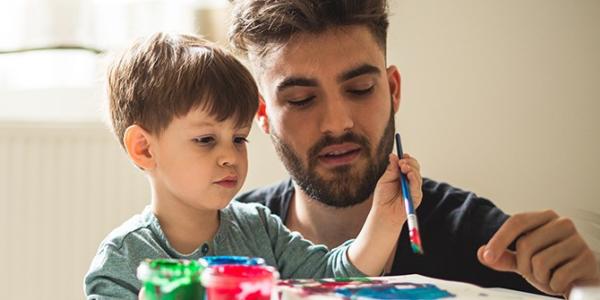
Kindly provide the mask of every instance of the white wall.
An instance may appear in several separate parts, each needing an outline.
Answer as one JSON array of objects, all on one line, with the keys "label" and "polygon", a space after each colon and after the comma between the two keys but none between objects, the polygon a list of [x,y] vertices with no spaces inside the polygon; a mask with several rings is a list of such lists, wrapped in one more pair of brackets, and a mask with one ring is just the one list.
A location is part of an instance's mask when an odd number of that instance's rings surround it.
[{"label": "white wall", "polygon": [[[600,172],[600,88],[600,2],[595,0],[564,1],[560,0],[466,0],[444,1],[420,0],[391,0],[391,24],[388,42],[388,63],[398,65],[402,75],[402,102],[396,125],[402,132],[406,150],[416,156],[423,165],[423,175],[473,191],[488,198],[510,213],[532,209],[553,208],[575,219],[588,240],[596,249],[600,249],[600,202],[596,200],[595,184]],[[58,255],[52,268],[61,274],[44,280],[51,282],[62,299],[80,299],[82,277],[98,244],[109,230],[140,209],[145,199],[128,200],[126,192],[107,200],[106,207],[113,205],[118,209],[98,214],[86,212],[86,224],[100,224],[93,230],[82,232],[85,227],[55,228],[51,219],[44,223],[34,216],[53,213],[51,204],[18,211],[19,196],[10,184],[12,176],[4,177],[2,195],[18,195],[10,199],[0,196],[0,207],[22,216],[21,223],[1,223],[12,240],[0,248],[0,255],[6,259],[9,254],[21,253],[31,268],[20,270],[9,266],[12,277],[0,277],[16,290],[30,288],[26,276],[34,273],[37,265],[30,262],[38,257],[51,262],[52,257],[36,255],[35,248],[25,250],[18,245],[36,246],[37,236],[57,235],[79,237],[67,251],[52,250]],[[100,122],[101,85],[92,87],[71,87],[62,89],[0,90],[0,122],[36,121],[85,121]],[[285,173],[266,135],[255,127],[249,139],[250,171],[244,190],[270,183],[284,177]],[[139,172],[130,171],[139,188],[146,185]],[[81,105],[68,105],[82,98],[92,100]],[[65,269],[57,263],[72,262],[72,267]],[[10,126],[0,126],[0,133],[10,130]],[[7,298],[36,299],[12,295]],[[67,172],[55,176],[77,176]],[[57,246],[47,242],[40,248]],[[86,191],[87,187],[78,186],[76,191]],[[87,201],[79,198],[61,202]]]},{"label": "white wall", "polygon": [[509,213],[550,207],[575,218],[591,244],[600,249],[600,203],[597,193],[597,182],[600,172],[600,60],[600,1],[526,0],[495,1],[487,0],[435,1],[430,0],[408,1],[392,1],[388,54],[389,62],[398,66],[402,75],[402,103],[396,121],[406,140],[405,148],[421,160],[424,175],[473,191],[492,200]]}]

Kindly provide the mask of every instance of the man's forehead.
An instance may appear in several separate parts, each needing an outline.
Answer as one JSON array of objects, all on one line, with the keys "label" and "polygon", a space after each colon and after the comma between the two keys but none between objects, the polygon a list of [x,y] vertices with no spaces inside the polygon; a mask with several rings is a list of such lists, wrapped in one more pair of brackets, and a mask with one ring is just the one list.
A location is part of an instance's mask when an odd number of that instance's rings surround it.
[{"label": "man's forehead", "polygon": [[336,78],[343,73],[365,64],[373,65],[379,68],[385,68],[385,62],[384,53],[376,42],[372,35],[367,29],[362,27],[351,26],[339,29],[326,31],[322,33],[306,33],[298,34],[286,44],[271,48],[262,58],[254,57],[259,64],[255,64],[257,77],[264,83],[271,85],[278,81],[286,80],[287,77],[302,77],[318,79],[324,77]]}]

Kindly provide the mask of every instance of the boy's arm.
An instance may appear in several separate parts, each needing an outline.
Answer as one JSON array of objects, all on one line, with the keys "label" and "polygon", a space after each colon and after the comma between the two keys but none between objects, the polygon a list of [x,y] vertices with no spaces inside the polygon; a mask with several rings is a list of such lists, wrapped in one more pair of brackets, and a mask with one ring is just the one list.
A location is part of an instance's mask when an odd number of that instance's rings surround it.
[{"label": "boy's arm", "polygon": [[414,206],[418,207],[422,199],[422,180],[419,170],[419,164],[406,153],[401,161],[392,153],[389,158],[389,165],[378,182],[374,192],[373,205],[361,231],[348,250],[348,256],[353,265],[364,273],[370,276],[377,276],[381,275],[388,259],[392,253],[403,225],[407,218],[402,199],[402,194],[400,180],[400,171],[405,174],[409,183],[410,192],[414,202]]},{"label": "boy's arm", "polygon": [[105,246],[94,258],[90,269],[86,275],[84,281],[84,287],[87,300],[122,299],[137,299],[137,295],[139,288],[139,282],[135,275],[135,270],[132,270],[130,262],[128,258],[109,246]]},{"label": "boy's arm", "polygon": [[378,184],[373,208],[359,236],[359,243],[349,241],[329,251],[324,245],[315,245],[304,239],[298,232],[291,232],[285,227],[277,216],[271,215],[268,209],[264,207],[260,208],[263,212],[263,218],[266,222],[267,233],[271,242],[270,246],[273,252],[281,278],[313,278],[336,277],[374,276],[381,275],[386,261],[393,249],[400,233],[402,225],[406,219],[403,204],[395,196],[399,194],[400,188],[399,179],[391,183],[400,174],[397,165],[402,165],[402,170],[407,173],[410,184],[411,193],[415,201],[415,208],[421,201],[421,179],[418,173],[418,165],[414,159],[409,162],[407,158],[400,163],[396,157],[394,168],[390,166]]},{"label": "boy's arm", "polygon": [[261,253],[272,252],[281,279],[298,278],[319,278],[342,277],[361,277],[365,275],[350,262],[347,255],[347,250],[351,241],[349,241],[329,251],[327,247],[323,245],[316,245],[309,241],[303,238],[301,234],[297,232],[291,232],[282,222],[278,216],[271,214],[269,209],[263,206],[257,206],[261,219],[265,222],[266,238],[269,242],[261,240],[264,239],[257,236],[255,241],[264,246],[256,250],[258,256]]}]

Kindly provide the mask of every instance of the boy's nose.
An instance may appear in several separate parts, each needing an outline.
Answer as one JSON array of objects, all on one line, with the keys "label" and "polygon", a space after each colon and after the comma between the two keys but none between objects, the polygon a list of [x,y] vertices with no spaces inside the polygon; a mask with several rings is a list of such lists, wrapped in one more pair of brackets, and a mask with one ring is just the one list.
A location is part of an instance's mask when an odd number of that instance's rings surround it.
[{"label": "boy's nose", "polygon": [[218,165],[223,167],[228,166],[234,166],[237,162],[237,152],[234,145],[230,146],[225,146],[220,149],[218,159]]}]

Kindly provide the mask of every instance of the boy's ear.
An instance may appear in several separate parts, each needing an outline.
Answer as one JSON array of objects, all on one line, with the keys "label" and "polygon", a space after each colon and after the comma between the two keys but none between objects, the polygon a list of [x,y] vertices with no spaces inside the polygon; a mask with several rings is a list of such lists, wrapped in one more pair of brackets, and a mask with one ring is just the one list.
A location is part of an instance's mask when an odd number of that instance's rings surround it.
[{"label": "boy's ear", "polygon": [[269,121],[266,111],[266,106],[264,100],[262,96],[259,96],[259,103],[258,110],[256,116],[256,120],[260,128],[267,134],[270,134]]},{"label": "boy's ear", "polygon": [[397,67],[393,65],[387,68],[387,75],[388,81],[394,113],[398,111],[400,103],[401,95],[401,77]]},{"label": "boy's ear", "polygon": [[131,158],[135,165],[144,170],[152,170],[155,166],[155,161],[150,150],[150,141],[151,137],[149,133],[140,126],[135,124],[128,127],[124,133],[123,142],[129,157]]}]

